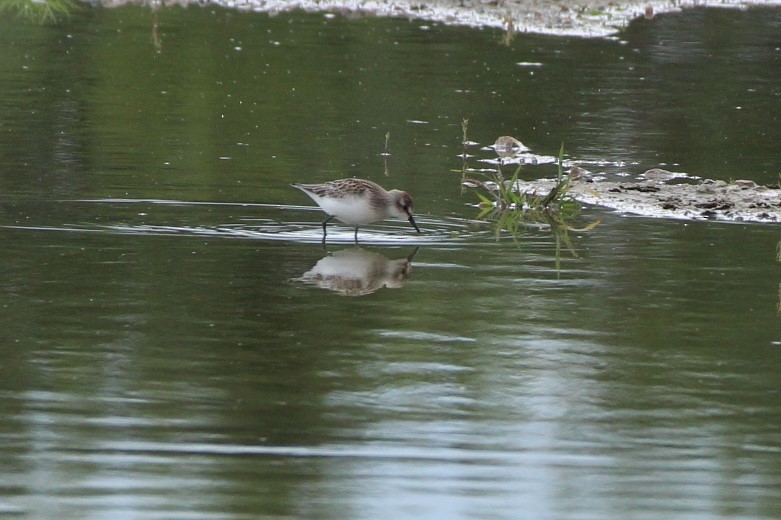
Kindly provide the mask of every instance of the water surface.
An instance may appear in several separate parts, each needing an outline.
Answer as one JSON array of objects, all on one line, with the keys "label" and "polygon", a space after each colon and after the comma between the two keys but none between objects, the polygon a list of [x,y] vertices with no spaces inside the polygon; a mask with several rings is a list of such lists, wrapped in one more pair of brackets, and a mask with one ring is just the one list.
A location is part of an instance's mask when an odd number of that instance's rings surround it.
[{"label": "water surface", "polygon": [[[660,166],[718,179],[750,178],[762,183],[778,181],[781,10],[695,10],[634,25],[616,41],[519,36],[505,47],[499,33],[413,22],[297,13],[275,17],[210,9],[87,9],[60,26],[42,27],[2,21],[0,62],[0,214],[1,400],[0,512],[33,518],[649,518],[776,518],[781,516],[781,375],[778,226],[653,220],[585,207],[574,225],[601,222],[590,232],[569,232],[572,249],[543,227],[523,228],[515,240],[476,220],[475,193],[460,190],[462,120],[467,117],[473,168],[494,157],[485,147],[501,135],[515,135],[540,155],[555,155],[563,140],[568,159],[615,179]],[[333,224],[325,248],[320,242],[322,213],[288,183],[321,181],[346,176],[363,176],[414,194],[421,236],[406,223],[389,221],[362,229],[356,246],[350,228]],[[318,284],[312,273],[361,273],[338,285]],[[554,165],[526,166],[529,177],[553,174]]]}]

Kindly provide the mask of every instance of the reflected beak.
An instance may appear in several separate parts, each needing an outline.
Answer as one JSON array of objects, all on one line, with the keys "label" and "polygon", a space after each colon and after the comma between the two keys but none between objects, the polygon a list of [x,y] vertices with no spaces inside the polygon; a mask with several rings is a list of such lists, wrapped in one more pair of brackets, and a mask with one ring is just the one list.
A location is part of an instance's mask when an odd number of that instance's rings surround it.
[{"label": "reflected beak", "polygon": [[411,224],[416,230],[419,234],[421,232],[416,223],[412,215],[411,214],[407,214],[409,215],[409,219],[408,219]]}]

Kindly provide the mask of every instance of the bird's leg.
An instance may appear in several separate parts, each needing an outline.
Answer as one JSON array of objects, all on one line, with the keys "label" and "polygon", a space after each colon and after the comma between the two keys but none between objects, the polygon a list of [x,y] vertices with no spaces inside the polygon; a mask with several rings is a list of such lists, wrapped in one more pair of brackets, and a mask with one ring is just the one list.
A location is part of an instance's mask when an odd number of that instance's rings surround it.
[{"label": "bird's leg", "polygon": [[327,223],[333,218],[333,214],[323,221],[322,225],[323,229],[323,236],[322,240],[324,244],[325,242],[327,233],[326,226],[327,228]]}]

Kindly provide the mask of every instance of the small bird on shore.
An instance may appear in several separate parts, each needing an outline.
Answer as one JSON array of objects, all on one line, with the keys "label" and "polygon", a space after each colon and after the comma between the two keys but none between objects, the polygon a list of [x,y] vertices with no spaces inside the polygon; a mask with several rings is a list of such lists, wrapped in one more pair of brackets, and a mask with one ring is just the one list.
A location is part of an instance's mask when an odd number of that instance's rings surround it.
[{"label": "small bird on shore", "polygon": [[531,150],[520,141],[510,136],[500,136],[494,143],[493,148],[500,157],[510,157],[518,155],[522,153],[530,151]]},{"label": "small bird on shore", "polygon": [[347,178],[319,184],[308,184],[294,183],[290,185],[301,190],[317,203],[324,212],[329,215],[323,223],[323,242],[325,242],[327,223],[334,217],[348,225],[355,227],[355,240],[357,243],[357,235],[359,226],[363,226],[389,218],[407,219],[419,234],[419,229],[413,217],[413,200],[405,191],[395,190],[387,191],[379,185],[371,181],[354,178]]}]

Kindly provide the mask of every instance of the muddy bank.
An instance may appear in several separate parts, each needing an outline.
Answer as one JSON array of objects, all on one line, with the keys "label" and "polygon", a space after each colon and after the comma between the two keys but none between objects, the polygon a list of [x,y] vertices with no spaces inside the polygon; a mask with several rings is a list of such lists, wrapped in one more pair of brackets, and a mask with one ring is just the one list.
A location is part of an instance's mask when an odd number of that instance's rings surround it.
[{"label": "muddy bank", "polygon": [[781,5],[781,0],[652,0],[648,1],[604,0],[568,0],[564,1],[546,0],[88,0],[91,4],[113,7],[130,3],[149,5],[156,7],[174,5],[218,5],[229,8],[274,14],[295,10],[330,13],[352,16],[385,16],[424,20],[452,25],[499,28],[508,31],[591,37],[605,37],[616,33],[634,19],[640,17],[652,19],[659,14],[697,6],[729,7],[743,9],[756,6]]},{"label": "muddy bank", "polygon": [[[731,183],[697,178],[653,168],[637,178],[623,182],[595,181],[580,178],[574,180],[569,194],[582,203],[610,208],[620,212],[644,216],[693,220],[704,220],[708,219],[724,221],[777,223],[781,222],[781,185],[761,186],[749,180],[739,180]],[[546,196],[557,182],[551,178],[532,181],[519,181],[515,190],[532,195]],[[466,186],[474,187],[474,183],[467,181]],[[486,187],[486,183],[481,183],[481,187]]]}]

